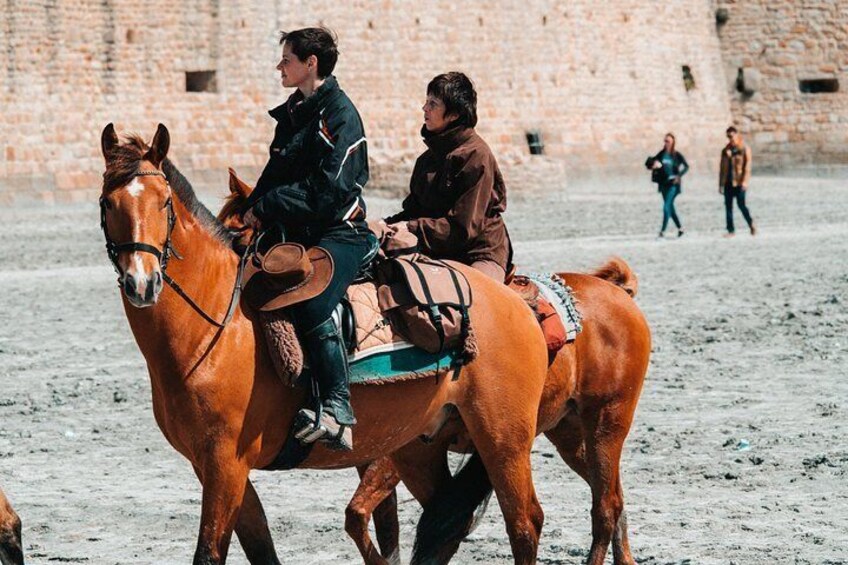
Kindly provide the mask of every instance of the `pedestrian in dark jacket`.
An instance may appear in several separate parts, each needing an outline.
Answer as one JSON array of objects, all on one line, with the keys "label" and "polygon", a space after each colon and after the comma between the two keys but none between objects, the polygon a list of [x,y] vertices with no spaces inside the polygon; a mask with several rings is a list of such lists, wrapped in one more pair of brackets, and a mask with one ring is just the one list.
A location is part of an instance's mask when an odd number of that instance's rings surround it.
[{"label": "pedestrian in dark jacket", "polygon": [[[296,435],[324,441],[338,449],[352,449],[351,426],[356,423],[350,402],[347,356],[340,332],[331,315],[367,258],[376,249],[376,240],[365,223],[365,205],[361,193],[369,175],[365,134],[359,114],[332,74],[338,55],[335,38],[324,28],[306,28],[282,34],[282,58],[277,67],[281,74],[283,86],[298,88],[284,104],[270,111],[277,123],[268,161],[249,199],[245,222],[256,227],[283,229],[287,240],[309,247],[319,246],[332,255],[334,270],[329,286],[318,296],[291,307],[292,318],[305,349],[319,388],[323,409],[321,422],[325,435],[321,438],[321,427],[296,431]],[[314,417],[313,411],[303,410],[303,416]]]},{"label": "pedestrian in dark jacket", "polygon": [[751,176],[751,166],[752,158],[751,149],[744,142],[741,135],[735,127],[731,126],[725,131],[729,142],[722,150],[720,165],[719,192],[724,195],[727,232],[724,237],[734,237],[735,231],[733,213],[733,202],[735,198],[741,212],[749,227],[751,235],[756,235],[757,230],[746,203],[746,197]]},{"label": "pedestrian in dark jacket", "polygon": [[432,257],[456,260],[474,267],[503,283],[511,258],[511,245],[502,215],[506,208],[506,188],[496,160],[487,144],[474,130],[477,122],[476,92],[470,79],[462,73],[451,72],[436,76],[428,85],[421,134],[428,149],[417,159],[410,182],[410,193],[403,202],[401,212],[386,219],[387,223],[405,222],[410,232],[418,236],[421,252]]},{"label": "pedestrian in dark jacket", "polygon": [[652,178],[658,185],[658,190],[663,200],[663,214],[661,227],[658,237],[663,238],[670,218],[678,229],[678,238],[684,234],[681,222],[676,212],[674,201],[682,191],[681,179],[689,169],[689,165],[682,153],[676,150],[676,139],[673,133],[667,133],[664,139],[664,148],[646,163],[652,170]]}]

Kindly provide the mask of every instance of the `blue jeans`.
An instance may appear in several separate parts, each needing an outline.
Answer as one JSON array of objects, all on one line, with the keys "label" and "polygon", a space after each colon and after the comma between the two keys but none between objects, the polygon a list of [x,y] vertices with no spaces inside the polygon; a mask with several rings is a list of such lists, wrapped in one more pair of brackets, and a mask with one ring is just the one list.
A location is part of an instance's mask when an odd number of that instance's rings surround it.
[{"label": "blue jeans", "polygon": [[670,185],[660,186],[660,191],[663,198],[663,215],[662,226],[660,231],[663,232],[666,230],[668,223],[670,217],[678,229],[681,229],[682,225],[676,213],[674,205],[674,201],[680,192],[680,185],[675,183]]},{"label": "blue jeans", "polygon": [[724,195],[726,215],[726,224],[728,233],[735,233],[733,210],[733,200],[736,199],[739,208],[749,227],[753,226],[753,220],[747,207],[745,202],[746,192],[742,187],[726,186],[724,191]]}]

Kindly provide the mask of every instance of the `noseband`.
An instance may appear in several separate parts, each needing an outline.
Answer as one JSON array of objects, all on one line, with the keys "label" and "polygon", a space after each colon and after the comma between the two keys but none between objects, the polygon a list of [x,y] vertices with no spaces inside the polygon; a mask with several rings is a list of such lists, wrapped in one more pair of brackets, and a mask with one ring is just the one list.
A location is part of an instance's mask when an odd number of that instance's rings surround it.
[{"label": "noseband", "polygon": [[[145,252],[154,255],[159,262],[161,270],[164,274],[169,259],[172,254],[179,259],[179,255],[171,244],[171,234],[176,221],[169,185],[169,195],[164,206],[167,211],[167,232],[166,239],[161,250],[147,243],[133,241],[122,243],[115,243],[108,234],[106,219],[106,212],[110,205],[104,196],[100,197],[101,225],[105,237],[107,254],[119,278],[119,284],[124,275],[119,266],[118,257],[121,252]],[[163,172],[157,170],[153,171],[137,171],[133,177],[146,176],[159,176],[166,178]]]},{"label": "noseband", "polygon": [[[172,255],[178,259],[182,259],[171,243],[171,238],[176,219],[169,184],[169,195],[163,208],[167,210],[167,231],[166,238],[161,250],[147,243],[132,241],[118,244],[113,241],[108,233],[106,221],[106,211],[109,207],[109,203],[103,195],[100,199],[101,217],[101,226],[105,237],[107,254],[119,277],[118,282],[120,288],[123,275],[118,262],[118,257],[121,252],[145,252],[154,255],[159,262],[163,280],[200,315],[211,324],[219,328],[223,329],[232,318],[239,300],[241,289],[241,285],[248,249],[240,258],[237,274],[228,309],[222,321],[217,321],[209,315],[165,272],[169,259]],[[132,176],[160,176],[167,181],[166,175],[159,170],[152,171],[138,171]]]}]

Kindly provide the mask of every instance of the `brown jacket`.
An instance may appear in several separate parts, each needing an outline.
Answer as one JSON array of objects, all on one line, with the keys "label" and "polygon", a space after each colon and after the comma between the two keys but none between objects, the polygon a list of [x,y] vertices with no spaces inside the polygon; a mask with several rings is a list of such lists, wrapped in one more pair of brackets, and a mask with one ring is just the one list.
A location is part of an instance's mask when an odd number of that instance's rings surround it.
[{"label": "brown jacket", "polygon": [[749,183],[751,174],[751,149],[744,143],[737,147],[730,143],[722,150],[721,156],[720,167],[719,187],[723,188],[729,185],[735,187],[743,186],[747,187]]},{"label": "brown jacket", "polygon": [[387,223],[406,221],[410,231],[418,236],[422,252],[433,257],[452,259],[468,264],[481,260],[492,260],[506,270],[510,252],[510,245],[502,214],[506,208],[506,191],[503,178],[491,150],[472,128],[458,126],[436,135],[424,135],[428,150],[417,159],[410,182],[410,195],[403,201],[403,212],[386,219]]}]

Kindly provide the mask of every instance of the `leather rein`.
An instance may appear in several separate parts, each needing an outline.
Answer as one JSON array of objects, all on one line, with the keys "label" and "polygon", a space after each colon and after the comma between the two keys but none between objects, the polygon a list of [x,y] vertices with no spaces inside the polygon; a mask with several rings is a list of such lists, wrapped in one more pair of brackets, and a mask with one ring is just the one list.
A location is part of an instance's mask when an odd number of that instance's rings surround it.
[{"label": "leather rein", "polygon": [[235,283],[231,296],[229,306],[223,321],[219,322],[206,313],[166,272],[167,265],[171,256],[181,261],[182,257],[173,246],[171,239],[176,220],[176,216],[170,191],[170,185],[165,174],[157,170],[152,171],[137,171],[133,177],[146,176],[159,176],[163,178],[168,186],[169,195],[163,207],[167,212],[167,229],[166,238],[161,250],[147,243],[133,241],[121,243],[117,243],[109,236],[106,221],[106,211],[112,207],[104,195],[100,197],[101,220],[101,227],[105,237],[107,254],[118,276],[118,282],[119,288],[124,275],[118,263],[119,254],[123,252],[143,252],[152,254],[157,258],[163,279],[173,290],[209,323],[219,328],[223,329],[233,317],[242,289],[242,280],[248,252],[240,256],[238,269]]}]

